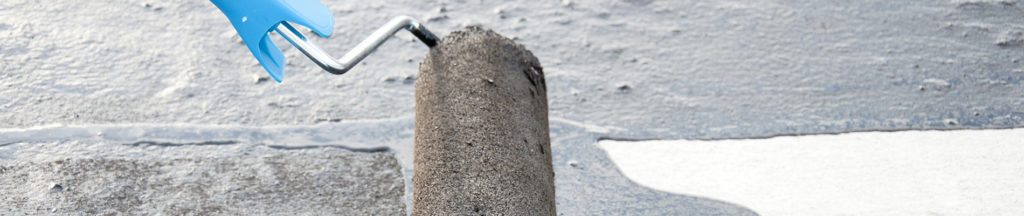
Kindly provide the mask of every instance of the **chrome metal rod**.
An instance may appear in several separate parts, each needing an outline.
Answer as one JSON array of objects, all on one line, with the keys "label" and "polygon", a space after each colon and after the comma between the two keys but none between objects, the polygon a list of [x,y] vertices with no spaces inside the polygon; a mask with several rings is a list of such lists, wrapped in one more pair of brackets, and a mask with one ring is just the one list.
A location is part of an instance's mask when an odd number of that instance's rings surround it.
[{"label": "chrome metal rod", "polygon": [[321,49],[312,43],[296,29],[286,22],[281,23],[275,30],[315,63],[329,73],[340,75],[345,73],[374,51],[388,39],[400,30],[404,29],[409,31],[429,47],[433,47],[437,45],[438,41],[437,37],[417,21],[411,17],[405,16],[398,16],[389,21],[389,22],[374,32],[339,59],[335,60]]}]

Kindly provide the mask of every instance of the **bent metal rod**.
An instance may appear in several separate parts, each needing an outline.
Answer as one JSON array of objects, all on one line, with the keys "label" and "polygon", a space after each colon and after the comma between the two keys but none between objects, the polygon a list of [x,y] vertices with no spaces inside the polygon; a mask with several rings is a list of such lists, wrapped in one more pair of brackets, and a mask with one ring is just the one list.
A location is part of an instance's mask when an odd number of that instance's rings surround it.
[{"label": "bent metal rod", "polygon": [[340,58],[336,60],[310,41],[303,35],[287,22],[282,22],[274,31],[281,35],[315,63],[327,72],[338,75],[344,74],[374,51],[392,36],[402,29],[407,30],[414,35],[429,47],[433,47],[438,44],[438,40],[436,36],[421,24],[413,18],[408,16],[399,16],[392,19],[387,23],[375,31],[369,36]]}]

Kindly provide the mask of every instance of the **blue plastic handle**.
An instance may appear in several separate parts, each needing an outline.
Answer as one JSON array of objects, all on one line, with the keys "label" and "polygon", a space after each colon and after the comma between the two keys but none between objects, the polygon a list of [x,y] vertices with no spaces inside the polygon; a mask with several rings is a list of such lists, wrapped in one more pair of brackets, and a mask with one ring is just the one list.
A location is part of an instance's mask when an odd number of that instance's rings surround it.
[{"label": "blue plastic handle", "polygon": [[325,38],[331,35],[334,27],[333,13],[323,4],[316,0],[211,0],[227,17],[230,21],[253,55],[267,71],[277,82],[281,82],[284,75],[285,59],[280,48],[275,45],[268,33],[276,29],[278,25],[285,21],[306,26]]}]

